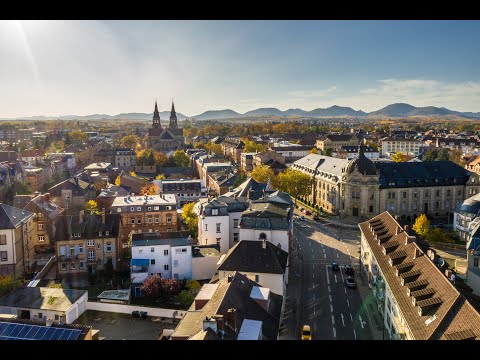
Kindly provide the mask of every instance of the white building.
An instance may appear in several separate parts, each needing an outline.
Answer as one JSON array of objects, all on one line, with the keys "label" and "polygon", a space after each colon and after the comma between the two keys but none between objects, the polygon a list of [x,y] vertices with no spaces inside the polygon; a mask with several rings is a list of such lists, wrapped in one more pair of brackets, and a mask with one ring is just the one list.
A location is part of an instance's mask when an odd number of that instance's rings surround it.
[{"label": "white building", "polygon": [[132,234],[131,282],[136,295],[139,295],[140,288],[146,278],[155,275],[159,275],[164,278],[187,279],[192,279],[192,251],[191,240],[186,232],[169,232],[165,233],[148,233]]},{"label": "white building", "polygon": [[454,223],[453,221],[454,228],[458,233],[460,238],[466,242],[470,239],[470,235],[472,232],[472,228],[479,222],[474,220],[480,215],[480,194],[477,194],[468,198],[459,206],[455,209],[454,216]]},{"label": "white building", "polygon": [[61,289],[41,287],[24,287],[15,290],[0,298],[0,313],[5,314],[12,314],[21,319],[41,320],[52,319],[61,323],[72,324],[86,310],[88,297],[88,292],[84,290]]},{"label": "white building", "polygon": [[243,212],[248,206],[245,200],[241,200],[224,196],[221,196],[213,200],[201,199],[195,206],[194,211],[199,215],[198,220],[198,245],[218,245],[222,254],[224,254],[235,244],[239,241],[239,225],[241,216]]},{"label": "white building", "polygon": [[177,201],[177,206],[180,207],[187,203],[194,202],[198,201],[199,199],[208,197],[208,191],[205,185],[205,181],[202,179],[174,179],[170,180],[154,180],[153,183],[159,187],[159,194],[175,194]]},{"label": "white building", "polygon": [[480,315],[456,289],[450,281],[418,246],[415,241],[415,237],[408,234],[401,227],[389,212],[385,212],[365,222],[359,224],[361,232],[361,270],[372,288],[378,310],[384,321],[385,338],[410,340],[475,339],[480,336]]},{"label": "white building", "polygon": [[284,146],[274,146],[270,148],[270,149],[283,156],[286,160],[291,159],[295,159],[293,160],[299,159],[308,155],[311,150],[312,150],[313,146],[304,146],[296,144],[292,145]]},{"label": "white building", "polygon": [[395,153],[400,152],[404,155],[411,155],[418,156],[420,147],[424,145],[424,143],[420,141],[412,139],[383,138],[382,140],[381,138],[382,155],[387,157],[388,153]]},{"label": "white building", "polygon": [[[358,157],[359,146],[342,146],[339,151],[332,152],[332,156],[335,157],[343,158],[349,160],[351,160]],[[378,150],[376,150],[372,147],[368,146],[364,146],[363,149],[365,157],[372,160],[376,160],[379,158],[380,154]]]},{"label": "white building", "polygon": [[218,246],[214,245],[194,245],[192,251],[192,279],[199,280],[210,280],[215,274],[220,263],[221,255]]}]

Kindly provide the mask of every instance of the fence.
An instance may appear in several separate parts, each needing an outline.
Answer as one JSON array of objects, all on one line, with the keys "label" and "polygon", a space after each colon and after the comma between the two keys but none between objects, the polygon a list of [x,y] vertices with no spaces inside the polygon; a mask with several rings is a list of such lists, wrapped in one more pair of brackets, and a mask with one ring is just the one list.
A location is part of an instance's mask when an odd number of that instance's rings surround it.
[{"label": "fence", "polygon": [[180,319],[184,317],[186,311],[182,310],[168,309],[149,307],[143,306],[127,305],[87,301],[87,310],[99,311],[108,312],[130,314],[134,311],[140,311],[147,312],[148,316],[161,317],[167,318]]}]

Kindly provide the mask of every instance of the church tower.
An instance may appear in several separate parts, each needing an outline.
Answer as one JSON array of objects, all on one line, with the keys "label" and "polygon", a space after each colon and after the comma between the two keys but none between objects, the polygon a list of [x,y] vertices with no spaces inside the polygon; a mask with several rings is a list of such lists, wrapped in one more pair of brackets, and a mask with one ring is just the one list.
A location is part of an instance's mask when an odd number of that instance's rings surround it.
[{"label": "church tower", "polygon": [[169,129],[172,130],[176,130],[178,129],[177,118],[175,110],[173,100],[172,102],[172,106],[171,110],[170,119]]},{"label": "church tower", "polygon": [[157,105],[157,101],[155,101],[155,107],[153,116],[153,120],[152,127],[155,128],[161,128],[160,121],[160,117]]}]

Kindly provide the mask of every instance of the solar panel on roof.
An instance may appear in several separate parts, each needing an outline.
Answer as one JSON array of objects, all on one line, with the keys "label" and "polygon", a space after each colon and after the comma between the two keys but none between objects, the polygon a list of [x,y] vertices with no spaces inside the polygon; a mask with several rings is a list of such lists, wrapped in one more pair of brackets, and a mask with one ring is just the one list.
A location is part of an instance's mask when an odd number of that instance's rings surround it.
[{"label": "solar panel on roof", "polygon": [[43,340],[44,336],[47,331],[47,328],[43,327],[40,327],[38,331],[32,338],[38,340]]},{"label": "solar panel on roof", "polygon": [[49,327],[25,324],[21,324],[0,322],[0,340],[74,340],[78,339],[81,333],[81,330],[60,328],[54,327]]}]

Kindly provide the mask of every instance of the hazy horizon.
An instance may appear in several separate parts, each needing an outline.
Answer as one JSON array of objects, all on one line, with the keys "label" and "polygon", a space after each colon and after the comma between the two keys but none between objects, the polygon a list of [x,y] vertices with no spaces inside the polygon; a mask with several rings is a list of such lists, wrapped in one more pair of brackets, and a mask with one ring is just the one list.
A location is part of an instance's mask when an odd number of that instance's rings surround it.
[{"label": "hazy horizon", "polygon": [[177,111],[190,117],[211,110],[229,109],[242,113],[258,108],[274,107],[284,111],[291,108],[310,110],[338,105],[368,112],[375,111],[393,103],[407,103],[418,107],[435,106],[463,112],[480,112],[480,73],[477,65],[480,61],[480,21],[139,21],[24,21],[2,20],[0,24],[0,77],[3,86],[0,90],[0,118],[18,118],[34,116],[56,117],[70,115],[137,113],[151,113],[156,99],[161,111],[169,111],[173,98]]}]

